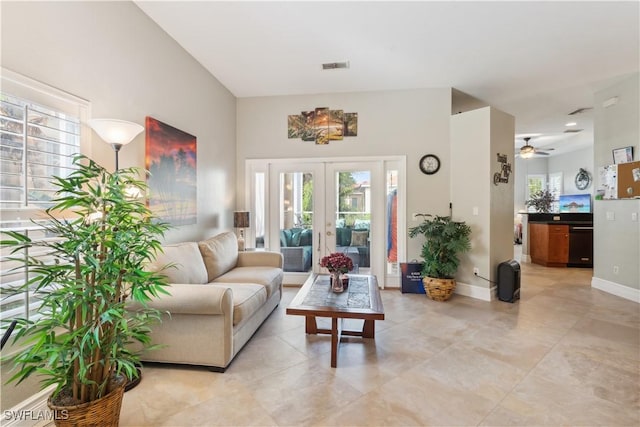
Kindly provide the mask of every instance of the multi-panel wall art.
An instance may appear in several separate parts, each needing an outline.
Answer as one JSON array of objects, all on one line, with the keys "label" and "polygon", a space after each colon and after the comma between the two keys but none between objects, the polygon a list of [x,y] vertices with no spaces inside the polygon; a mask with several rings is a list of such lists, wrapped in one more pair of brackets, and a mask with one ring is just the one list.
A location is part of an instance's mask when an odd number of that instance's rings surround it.
[{"label": "multi-panel wall art", "polygon": [[313,141],[319,145],[326,145],[332,140],[341,140],[345,137],[350,137],[357,136],[357,113],[344,113],[343,110],[331,110],[325,107],[318,108],[312,111],[304,111],[297,115],[288,115],[288,138],[291,139],[299,138],[303,141]]}]

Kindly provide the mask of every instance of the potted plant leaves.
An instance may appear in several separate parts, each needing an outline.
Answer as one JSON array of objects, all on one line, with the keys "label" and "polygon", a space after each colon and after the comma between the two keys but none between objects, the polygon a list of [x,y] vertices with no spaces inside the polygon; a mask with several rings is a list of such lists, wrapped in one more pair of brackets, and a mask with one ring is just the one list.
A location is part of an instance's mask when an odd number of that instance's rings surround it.
[{"label": "potted plant leaves", "polygon": [[428,297],[437,301],[444,301],[450,299],[456,284],[454,277],[459,265],[459,255],[470,249],[470,227],[463,222],[455,222],[448,216],[435,216],[424,214],[422,224],[409,229],[409,236],[413,238],[419,236],[423,236],[425,240],[422,246],[421,256],[424,260],[423,272],[423,283]]},{"label": "potted plant leaves", "polygon": [[554,200],[552,193],[547,190],[540,190],[531,195],[529,199],[525,203],[527,207],[532,207],[539,213],[546,213],[551,211],[551,205]]},{"label": "potted plant leaves", "polygon": [[[87,157],[78,155],[73,160],[77,168],[66,177],[53,177],[52,183],[56,188],[53,206],[45,211],[46,221],[43,227],[48,237],[44,239],[31,239],[27,233],[5,232],[1,246],[11,248],[12,260],[30,271],[30,279],[10,292],[17,293],[31,292],[40,303],[35,319],[19,318],[12,338],[14,343],[19,342],[25,347],[11,358],[17,372],[10,377],[9,382],[19,382],[32,375],[42,376],[42,387],[57,385],[48,402],[54,413],[56,425],[117,425],[125,383],[137,375],[138,355],[130,350],[132,343],[139,342],[148,348],[149,323],[159,319],[159,312],[146,307],[146,301],[166,291],[165,276],[143,269],[160,249],[160,239],[168,225],[156,222],[144,202],[131,195],[136,192],[144,194],[145,184],[137,180],[138,172],[136,168],[123,169],[110,173]],[[128,301],[138,301],[143,308],[134,312],[126,309]],[[25,256],[37,252],[46,252],[45,256]]]}]

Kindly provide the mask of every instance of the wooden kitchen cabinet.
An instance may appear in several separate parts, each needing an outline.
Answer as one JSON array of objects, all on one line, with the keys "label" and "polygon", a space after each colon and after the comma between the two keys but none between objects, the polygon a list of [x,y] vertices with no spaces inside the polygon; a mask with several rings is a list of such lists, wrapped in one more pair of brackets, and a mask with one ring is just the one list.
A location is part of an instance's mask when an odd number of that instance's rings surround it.
[{"label": "wooden kitchen cabinet", "polygon": [[569,225],[539,223],[529,223],[530,241],[530,254],[532,262],[549,267],[566,267],[569,260]]}]

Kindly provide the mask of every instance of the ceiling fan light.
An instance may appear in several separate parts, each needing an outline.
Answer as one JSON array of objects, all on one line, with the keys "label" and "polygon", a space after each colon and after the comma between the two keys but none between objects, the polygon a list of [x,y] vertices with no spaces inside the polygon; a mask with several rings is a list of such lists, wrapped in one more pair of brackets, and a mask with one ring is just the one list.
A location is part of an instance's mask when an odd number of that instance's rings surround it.
[{"label": "ceiling fan light", "polygon": [[535,154],[535,150],[533,146],[527,144],[520,149],[520,154],[521,158],[526,158],[524,159],[530,158]]},{"label": "ceiling fan light", "polygon": [[533,157],[534,153],[535,152],[523,152],[525,153],[521,153],[520,157],[524,159],[527,159]]}]

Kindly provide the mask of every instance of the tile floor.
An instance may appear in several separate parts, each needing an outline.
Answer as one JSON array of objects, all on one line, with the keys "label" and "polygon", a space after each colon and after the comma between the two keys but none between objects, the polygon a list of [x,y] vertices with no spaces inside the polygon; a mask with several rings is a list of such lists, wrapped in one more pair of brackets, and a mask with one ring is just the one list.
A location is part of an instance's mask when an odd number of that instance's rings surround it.
[{"label": "tile floor", "polygon": [[376,323],[376,340],[347,338],[339,349],[337,369],[330,368],[330,336],[305,336],[303,317],[285,315],[285,308],[298,289],[285,287],[284,300],[223,374],[211,372],[204,368],[155,365],[145,365],[142,384],[125,394],[120,426],[386,426],[517,426],[563,425],[640,426],[640,305],[590,288],[591,269],[553,269],[522,263],[522,298],[518,303],[486,302],[456,295],[444,304],[428,300],[424,295],[401,294],[399,290],[382,291],[387,320]]}]

